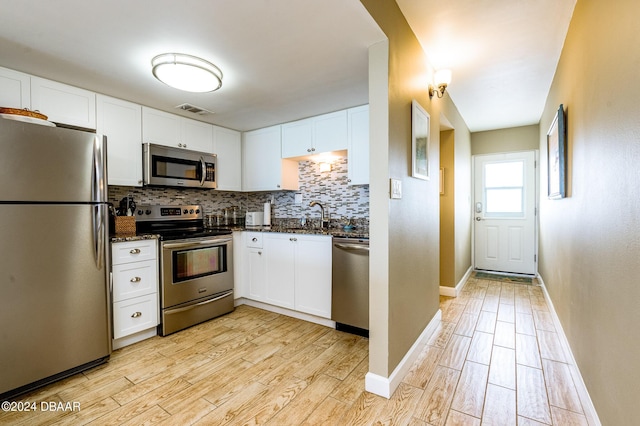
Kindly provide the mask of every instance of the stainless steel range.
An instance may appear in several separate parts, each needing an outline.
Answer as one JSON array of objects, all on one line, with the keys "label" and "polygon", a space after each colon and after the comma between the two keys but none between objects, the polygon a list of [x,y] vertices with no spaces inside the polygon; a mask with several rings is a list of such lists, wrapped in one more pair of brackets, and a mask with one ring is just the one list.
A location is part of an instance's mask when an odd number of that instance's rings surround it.
[{"label": "stainless steel range", "polygon": [[138,206],[136,213],[137,232],[160,234],[160,257],[161,323],[159,327],[159,333],[164,336],[232,311],[234,307],[233,289],[234,285],[232,231],[225,229],[208,229],[203,226],[203,215],[201,206],[195,205],[184,206]]}]

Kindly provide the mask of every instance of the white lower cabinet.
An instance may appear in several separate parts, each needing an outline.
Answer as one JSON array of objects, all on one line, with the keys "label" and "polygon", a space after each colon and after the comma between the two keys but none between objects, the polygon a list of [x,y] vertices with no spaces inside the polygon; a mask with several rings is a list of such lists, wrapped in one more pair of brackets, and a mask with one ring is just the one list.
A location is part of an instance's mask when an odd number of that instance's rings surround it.
[{"label": "white lower cabinet", "polygon": [[148,329],[155,328],[158,324],[158,292],[114,303],[113,312],[114,339],[119,339]]},{"label": "white lower cabinet", "polygon": [[294,303],[295,279],[295,246],[294,242],[295,236],[291,234],[270,233],[264,237],[264,244],[266,260],[265,271],[266,289],[265,302],[290,309],[295,309]]},{"label": "white lower cabinet", "polygon": [[112,275],[113,285],[112,290],[113,312],[113,347],[116,349],[156,335],[156,327],[159,321],[158,276],[157,239],[145,240],[112,243]]},{"label": "white lower cabinet", "polygon": [[296,234],[264,233],[264,300],[267,303],[329,319],[331,315],[331,236]]},{"label": "white lower cabinet", "polygon": [[331,237],[325,236],[296,236],[295,268],[295,297],[294,301],[296,310],[326,318],[331,318],[332,243]]}]

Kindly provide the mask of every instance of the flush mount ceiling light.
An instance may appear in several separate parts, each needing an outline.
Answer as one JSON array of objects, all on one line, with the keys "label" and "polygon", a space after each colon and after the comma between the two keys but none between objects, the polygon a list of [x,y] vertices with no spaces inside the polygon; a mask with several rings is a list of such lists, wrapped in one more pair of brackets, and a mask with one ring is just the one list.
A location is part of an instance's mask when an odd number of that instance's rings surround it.
[{"label": "flush mount ceiling light", "polygon": [[153,75],[162,82],[177,89],[190,92],[209,92],[214,91],[220,88],[222,84],[222,72],[217,66],[205,60],[191,55],[175,53],[166,53],[154,57],[151,62]]},{"label": "flush mount ceiling light", "polygon": [[450,84],[452,75],[451,70],[447,69],[442,69],[435,72],[434,77],[434,84],[429,84],[429,94],[430,100],[435,94],[438,98],[442,98],[447,87]]}]

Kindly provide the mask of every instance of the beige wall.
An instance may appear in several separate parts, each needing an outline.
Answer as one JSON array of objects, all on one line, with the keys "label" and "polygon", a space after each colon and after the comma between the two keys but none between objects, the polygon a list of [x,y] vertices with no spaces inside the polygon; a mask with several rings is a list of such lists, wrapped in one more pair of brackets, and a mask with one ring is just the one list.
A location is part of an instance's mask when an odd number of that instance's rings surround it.
[{"label": "beige wall", "polygon": [[534,125],[503,129],[479,132],[475,132],[471,134],[471,149],[472,155],[487,154],[515,151],[533,150],[538,149],[539,141],[539,125]]},{"label": "beige wall", "polygon": [[456,258],[455,253],[455,202],[456,190],[454,186],[455,180],[455,131],[451,130],[440,131],[440,167],[444,169],[444,194],[440,194],[440,286],[455,287],[456,280],[455,273]]},{"label": "beige wall", "polygon": [[[439,145],[440,113],[450,102],[448,96],[442,99],[429,100],[426,83],[432,72],[422,49],[395,2],[372,0],[361,0],[388,38],[388,42],[373,47],[370,51],[370,104],[372,121],[372,145],[370,197],[371,209],[371,292],[370,301],[371,305],[370,372],[388,378],[439,309]],[[411,177],[411,103],[414,98],[430,113],[431,140],[429,154],[430,158],[431,180],[426,181]],[[401,200],[390,200],[389,195],[389,178],[401,179],[403,196]],[[455,108],[449,106],[446,117],[456,123],[462,122]],[[463,125],[462,134],[469,133]]]},{"label": "beige wall", "polygon": [[[541,159],[540,270],[602,424],[609,425],[638,425],[638,404],[640,396],[640,282],[640,81],[637,74],[640,61],[640,38],[637,31],[637,18],[640,14],[640,4],[635,0],[619,0],[614,7],[608,2],[579,0],[576,6],[561,58],[542,118],[539,145]],[[568,130],[569,195],[563,200],[547,200],[546,195],[546,132],[560,103],[566,107]]]},{"label": "beige wall", "polygon": [[[440,153],[441,165],[445,170],[445,192],[440,197],[440,285],[446,287],[454,287],[460,283],[471,266],[471,180],[471,136],[453,103],[447,102],[443,107],[443,114],[456,130],[441,130],[440,135]],[[449,121],[448,117],[454,118]]]}]

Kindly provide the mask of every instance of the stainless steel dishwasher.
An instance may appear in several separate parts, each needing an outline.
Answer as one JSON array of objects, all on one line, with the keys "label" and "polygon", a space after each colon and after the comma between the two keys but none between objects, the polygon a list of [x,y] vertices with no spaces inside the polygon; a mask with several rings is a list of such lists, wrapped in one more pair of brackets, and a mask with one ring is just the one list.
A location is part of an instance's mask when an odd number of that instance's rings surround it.
[{"label": "stainless steel dishwasher", "polygon": [[333,237],[332,254],[332,320],[336,322],[336,329],[368,337],[369,321],[369,239]]}]

